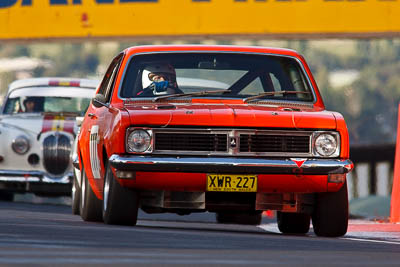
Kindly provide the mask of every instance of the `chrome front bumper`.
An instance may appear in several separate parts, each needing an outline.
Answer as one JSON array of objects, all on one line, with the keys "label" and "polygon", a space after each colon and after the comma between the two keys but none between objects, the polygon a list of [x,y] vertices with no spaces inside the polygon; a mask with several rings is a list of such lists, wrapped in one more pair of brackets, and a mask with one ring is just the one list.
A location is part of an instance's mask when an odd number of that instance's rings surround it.
[{"label": "chrome front bumper", "polygon": [[45,172],[39,171],[28,171],[8,170],[0,170],[0,181],[9,182],[33,182],[44,183],[55,184],[53,183],[62,184],[66,184],[71,183],[71,179],[73,176],[72,172],[70,172],[60,177],[52,177],[48,176]]},{"label": "chrome front bumper", "polygon": [[[212,172],[221,173],[274,174],[311,174],[315,175],[332,174],[342,174],[350,172],[354,166],[351,160],[333,159],[290,159],[280,158],[276,159],[254,158],[220,157],[191,157],[167,156],[169,157],[134,155],[114,155],[109,158],[110,165],[118,170],[127,171],[169,172],[186,172],[193,173],[204,172],[208,173]],[[300,165],[301,160],[306,160]]]},{"label": "chrome front bumper", "polygon": [[73,176],[72,172],[56,178],[47,176],[45,172],[37,171],[28,171],[6,170],[0,170],[0,191],[3,190],[7,191],[24,193],[27,192],[48,196],[71,196],[72,180]]}]

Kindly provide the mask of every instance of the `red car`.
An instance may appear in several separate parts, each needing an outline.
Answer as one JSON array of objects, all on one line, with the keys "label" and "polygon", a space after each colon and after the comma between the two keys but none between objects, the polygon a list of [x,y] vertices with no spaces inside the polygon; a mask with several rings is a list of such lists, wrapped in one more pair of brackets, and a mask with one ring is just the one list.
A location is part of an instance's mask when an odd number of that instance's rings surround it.
[{"label": "red car", "polygon": [[183,215],[195,212],[215,212],[218,223],[260,224],[263,210],[276,210],[278,226],[282,233],[308,233],[311,219],[314,231],[319,236],[341,236],[346,233],[348,222],[348,204],[346,174],[352,170],[353,164],[349,159],[349,141],[345,121],[340,113],[327,111],[309,68],[303,57],[293,50],[259,47],[184,45],[171,46],[142,46],[127,48],[113,59],[85,116],[78,139],[78,160],[75,165],[82,173],[77,190],[81,195],[73,200],[80,205],[80,214],[85,221],[103,221],[108,224],[136,225],[139,208],[148,213],[171,212]]}]

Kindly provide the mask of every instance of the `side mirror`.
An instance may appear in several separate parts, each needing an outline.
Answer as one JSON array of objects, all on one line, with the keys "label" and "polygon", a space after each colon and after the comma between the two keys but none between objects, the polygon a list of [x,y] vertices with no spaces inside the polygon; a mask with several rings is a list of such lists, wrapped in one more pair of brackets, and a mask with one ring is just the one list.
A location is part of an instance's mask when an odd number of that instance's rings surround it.
[{"label": "side mirror", "polygon": [[92,103],[95,107],[99,108],[103,106],[106,106],[106,99],[104,95],[100,94],[96,94],[94,98],[92,99]]}]

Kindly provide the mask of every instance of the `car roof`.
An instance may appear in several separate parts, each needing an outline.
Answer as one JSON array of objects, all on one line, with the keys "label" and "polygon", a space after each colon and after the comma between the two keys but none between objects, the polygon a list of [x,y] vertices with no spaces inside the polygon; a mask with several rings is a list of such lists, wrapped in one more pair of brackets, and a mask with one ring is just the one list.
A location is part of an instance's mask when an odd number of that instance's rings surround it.
[{"label": "car roof", "polygon": [[296,51],[291,49],[271,47],[255,46],[247,46],[225,45],[145,45],[141,46],[135,46],[127,48],[125,51],[128,54],[140,53],[163,52],[212,52],[219,53],[217,52],[228,53],[230,52],[235,53],[259,53],[300,57],[300,54]]},{"label": "car roof", "polygon": [[58,87],[56,86],[65,87],[72,87],[86,89],[96,89],[100,82],[94,79],[75,78],[55,77],[45,77],[41,78],[33,78],[17,80],[11,83],[8,90],[9,93],[17,89],[31,87]]}]

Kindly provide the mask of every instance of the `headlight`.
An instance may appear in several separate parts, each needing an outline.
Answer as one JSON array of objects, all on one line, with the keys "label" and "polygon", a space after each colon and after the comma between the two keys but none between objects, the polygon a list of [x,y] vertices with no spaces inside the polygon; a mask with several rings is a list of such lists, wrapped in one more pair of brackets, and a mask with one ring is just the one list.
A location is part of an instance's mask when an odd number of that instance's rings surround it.
[{"label": "headlight", "polygon": [[25,136],[18,136],[18,137],[14,139],[11,145],[12,148],[15,153],[22,155],[28,152],[30,148],[30,144],[29,139]]},{"label": "headlight", "polygon": [[339,134],[336,132],[315,132],[313,136],[313,153],[315,156],[324,157],[335,157],[339,156],[340,150],[340,141]]},{"label": "headlight", "polygon": [[130,152],[138,153],[151,152],[151,131],[147,131],[142,129],[135,129],[128,133],[126,143],[127,147],[127,151]]}]

